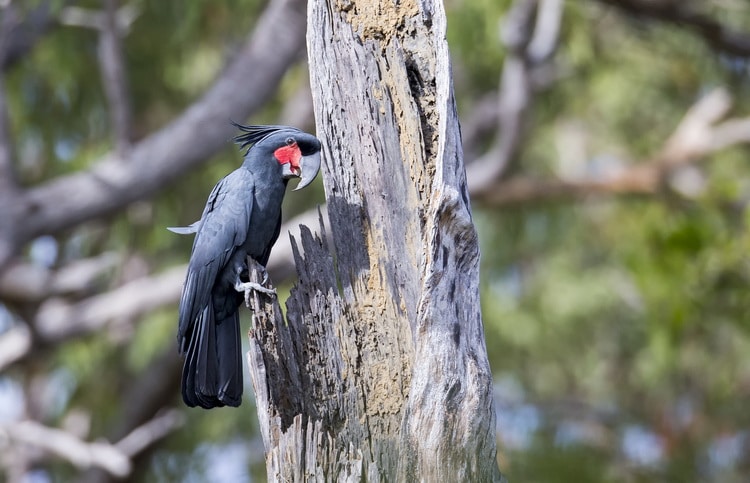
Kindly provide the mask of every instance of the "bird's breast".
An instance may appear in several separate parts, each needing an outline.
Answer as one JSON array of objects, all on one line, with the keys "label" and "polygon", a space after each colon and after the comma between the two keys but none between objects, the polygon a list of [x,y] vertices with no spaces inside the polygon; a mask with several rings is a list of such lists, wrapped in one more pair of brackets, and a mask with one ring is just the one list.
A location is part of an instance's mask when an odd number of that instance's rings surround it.
[{"label": "bird's breast", "polygon": [[275,239],[278,235],[276,231],[281,217],[281,206],[284,194],[284,188],[283,183],[279,188],[257,191],[253,205],[248,230],[248,237],[244,246],[246,253],[256,259],[269,251],[269,246],[275,242]]}]

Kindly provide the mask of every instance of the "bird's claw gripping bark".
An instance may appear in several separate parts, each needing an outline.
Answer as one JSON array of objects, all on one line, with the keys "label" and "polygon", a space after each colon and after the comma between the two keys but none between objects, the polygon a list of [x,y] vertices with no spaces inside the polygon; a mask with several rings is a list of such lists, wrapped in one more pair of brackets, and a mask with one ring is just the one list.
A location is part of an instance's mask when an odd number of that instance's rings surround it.
[{"label": "bird's claw gripping bark", "polygon": [[244,298],[246,307],[250,307],[250,294],[253,290],[259,292],[263,293],[270,296],[276,296],[277,293],[275,288],[267,288],[260,284],[252,282],[237,282],[235,285],[235,290],[239,292],[244,292]]}]

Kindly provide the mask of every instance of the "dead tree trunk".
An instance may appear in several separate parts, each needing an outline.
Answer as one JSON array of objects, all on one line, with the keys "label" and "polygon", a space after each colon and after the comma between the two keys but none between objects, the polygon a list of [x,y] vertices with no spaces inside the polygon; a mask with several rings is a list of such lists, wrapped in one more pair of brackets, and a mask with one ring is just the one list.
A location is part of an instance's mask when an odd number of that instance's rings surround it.
[{"label": "dead tree trunk", "polygon": [[440,0],[310,0],[308,10],[308,50],[318,135],[324,146],[323,176],[328,204],[332,246],[303,228],[299,249],[294,244],[299,280],[288,301],[286,324],[275,300],[256,296],[249,360],[265,447],[269,481],[498,481],[491,375],[486,355],[478,291],[478,242],[471,216],[445,36],[445,13]]}]

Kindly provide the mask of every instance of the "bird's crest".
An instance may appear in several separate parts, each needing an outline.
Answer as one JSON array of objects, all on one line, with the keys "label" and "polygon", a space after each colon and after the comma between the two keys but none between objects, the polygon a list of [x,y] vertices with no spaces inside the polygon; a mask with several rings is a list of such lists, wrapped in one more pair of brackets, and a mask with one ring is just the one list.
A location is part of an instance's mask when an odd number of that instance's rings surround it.
[{"label": "bird's crest", "polygon": [[255,144],[261,141],[273,133],[284,130],[300,132],[298,129],[287,126],[273,125],[252,125],[246,126],[232,121],[233,125],[244,133],[234,137],[234,142],[242,147],[240,149],[248,148],[248,151]]}]

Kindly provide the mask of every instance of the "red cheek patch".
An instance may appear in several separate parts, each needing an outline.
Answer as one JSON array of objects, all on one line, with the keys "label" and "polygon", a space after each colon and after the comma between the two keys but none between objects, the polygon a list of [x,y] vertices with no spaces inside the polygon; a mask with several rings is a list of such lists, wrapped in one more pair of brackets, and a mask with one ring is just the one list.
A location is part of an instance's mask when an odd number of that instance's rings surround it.
[{"label": "red cheek patch", "polygon": [[294,171],[301,169],[299,163],[302,156],[300,149],[296,143],[281,147],[274,151],[274,156],[281,165],[289,163]]}]

